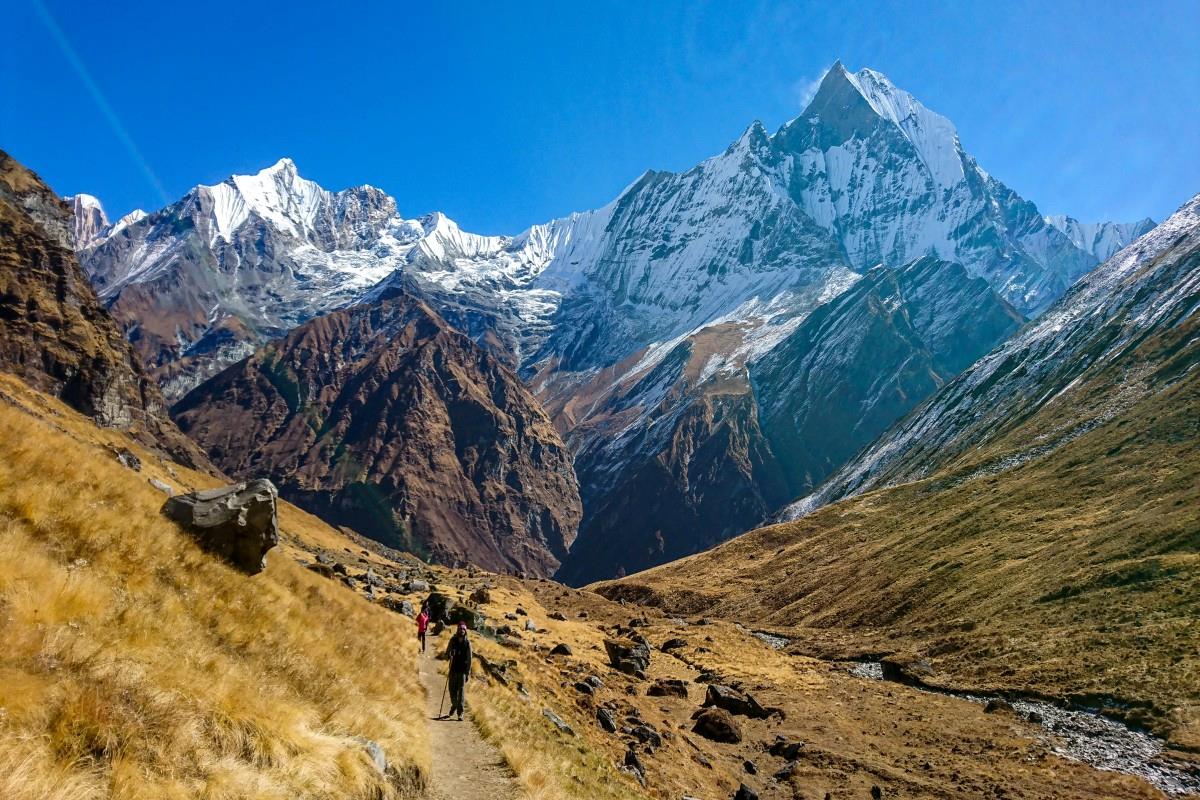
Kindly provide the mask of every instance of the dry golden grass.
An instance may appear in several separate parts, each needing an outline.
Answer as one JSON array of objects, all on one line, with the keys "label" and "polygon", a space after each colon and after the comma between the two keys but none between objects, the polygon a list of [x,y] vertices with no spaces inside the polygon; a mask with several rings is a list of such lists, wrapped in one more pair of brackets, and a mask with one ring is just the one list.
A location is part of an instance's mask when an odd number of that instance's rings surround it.
[{"label": "dry golden grass", "polygon": [[[485,738],[497,746],[517,778],[523,800],[624,800],[647,797],[628,778],[616,772],[613,761],[590,743],[587,730],[574,719],[569,722],[581,735],[573,737],[560,732],[542,715],[544,704],[565,718],[571,717],[564,709],[562,697],[556,697],[558,687],[556,682],[547,681],[543,671],[527,667],[521,671],[535,699],[523,700],[513,690],[490,681],[480,681],[471,688],[471,716]],[[511,656],[511,652],[483,641],[476,648],[488,657],[500,660]]]},{"label": "dry golden grass", "polygon": [[[160,462],[111,431],[100,431],[67,409],[5,378],[0,387],[9,404],[0,405],[0,651],[0,796],[8,800],[55,798],[393,798],[418,796],[430,760],[408,622],[303,569],[277,549],[263,574],[248,578],[209,557],[157,512],[164,498],[146,479],[160,475],[176,486],[217,481]],[[125,470],[99,444],[127,445],[143,456],[143,473]],[[394,768],[387,777],[375,769],[357,736],[380,743]],[[284,531],[300,537],[323,526],[284,507]],[[337,533],[323,529],[326,541],[337,542]]]},{"label": "dry golden grass", "polygon": [[[528,637],[520,650],[507,649],[479,634],[473,637],[475,652],[495,663],[514,660],[513,683],[507,687],[488,678],[480,663],[475,665],[475,677],[469,685],[468,714],[485,738],[497,747],[516,777],[522,800],[643,800],[649,795],[616,768],[624,751],[620,741],[596,728],[593,711],[576,705],[577,693],[563,684],[558,665],[548,660],[544,652],[531,648],[533,634],[524,634]],[[533,595],[517,579],[485,574],[473,579],[458,571],[438,569],[442,576],[437,585],[461,603],[470,589],[487,581],[491,586],[492,601],[478,609],[495,621],[503,621],[504,613],[521,606],[541,625],[551,630],[544,642],[569,641],[578,653],[588,652],[599,672],[602,658],[593,647],[603,640],[603,634],[591,625],[553,621]],[[542,708],[550,708],[575,729],[575,737],[558,731],[542,713]],[[516,681],[524,685],[528,696],[518,694]],[[452,592],[448,587],[455,584],[464,587]],[[434,647],[444,648],[446,642],[438,640]]]}]

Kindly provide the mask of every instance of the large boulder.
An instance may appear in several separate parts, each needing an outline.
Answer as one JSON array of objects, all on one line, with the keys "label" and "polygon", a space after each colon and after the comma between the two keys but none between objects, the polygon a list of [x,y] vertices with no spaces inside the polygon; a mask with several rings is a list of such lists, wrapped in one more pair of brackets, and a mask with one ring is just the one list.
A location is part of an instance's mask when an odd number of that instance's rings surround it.
[{"label": "large boulder", "polygon": [[604,646],[611,664],[616,670],[643,678],[650,661],[650,649],[645,643],[622,640],[605,639]]},{"label": "large boulder", "polygon": [[266,553],[278,543],[277,490],[269,480],[258,479],[214,489],[187,493],[169,498],[162,507],[162,513],[193,535],[202,548],[222,558],[237,568],[249,574],[256,574],[264,570]]},{"label": "large boulder", "polygon": [[742,740],[741,730],[730,713],[722,709],[713,707],[714,708],[705,708],[697,715],[693,731],[698,734],[713,741],[736,744]]},{"label": "large boulder", "polygon": [[704,703],[704,707],[717,707],[735,714],[755,718],[764,719],[770,716],[771,710],[763,707],[750,695],[725,685],[713,684],[708,686]]}]

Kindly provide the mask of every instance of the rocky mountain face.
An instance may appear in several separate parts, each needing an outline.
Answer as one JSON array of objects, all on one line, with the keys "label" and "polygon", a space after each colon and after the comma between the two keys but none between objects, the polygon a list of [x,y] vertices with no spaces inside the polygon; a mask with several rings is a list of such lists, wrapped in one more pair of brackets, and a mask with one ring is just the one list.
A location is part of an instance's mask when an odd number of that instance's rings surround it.
[{"label": "rocky mountain face", "polygon": [[558,576],[575,584],[631,572],[702,550],[757,524],[790,498],[807,493],[829,473],[980,355],[1015,331],[1025,319],[979,278],[970,278],[962,266],[930,257],[895,270],[879,266],[816,309],[755,328],[732,322],[709,326],[664,351],[644,356],[607,396],[590,387],[576,387],[567,406],[549,405],[560,420],[585,406],[590,413],[571,430],[586,511],[580,537]]},{"label": "rocky mountain face", "polygon": [[1082,223],[1071,217],[1064,215],[1046,216],[1047,223],[1063,232],[1075,246],[1093,255],[1100,261],[1104,261],[1145,233],[1149,232],[1156,224],[1149,217],[1133,223],[1102,222],[1098,223]]},{"label": "rocky mountain face", "polygon": [[[287,160],[259,173],[193,189],[182,201],[85,244],[80,257],[150,370],[173,398],[275,336],[324,312],[416,285],[441,316],[521,374],[573,451],[585,509],[578,560],[597,550],[645,554],[603,569],[631,568],[695,550],[739,532],[816,484],[855,450],[1009,333],[1020,314],[1036,315],[1097,263],[1096,256],[976,164],[961,146],[954,125],[872,70],[850,73],[837,63],[804,113],[772,135],[755,122],[726,151],[683,173],[647,172],[605,207],[534,226],[516,237],[483,237],[464,232],[441,214],[406,221],[388,196],[368,186],[333,194],[302,178]],[[825,311],[803,339],[793,338],[807,318],[861,280],[868,281],[845,305]],[[808,421],[834,408],[845,430],[820,430]],[[853,343],[853,358],[836,354],[835,333]],[[661,498],[661,513],[637,514],[650,497]],[[808,370],[804,387],[792,380],[788,364]],[[897,349],[878,359],[873,348],[885,341]],[[845,404],[821,391],[847,392]],[[571,557],[563,576],[578,576]]]},{"label": "rocky mountain face", "polygon": [[149,446],[165,450],[191,466],[208,464],[200,450],[178,431],[167,415],[157,386],[146,378],[117,326],[98,300],[72,249],[78,218],[36,175],[0,150],[0,368],[15,374],[37,389],[57,397],[104,425],[128,430]]},{"label": "rocky mountain face", "polygon": [[514,374],[497,359],[452,327],[413,293],[394,290],[371,303],[338,310],[309,321],[193,390],[172,409],[181,427],[203,445],[219,465],[237,477],[268,476],[276,483],[282,496],[335,523],[347,525],[384,542],[449,563],[469,561],[492,570],[551,574],[572,544],[582,511],[569,453],[540,407]]},{"label": "rocky mountain face", "polygon": [[898,270],[876,267],[844,294],[815,310],[796,331],[750,367],[750,376],[757,395],[764,430],[784,470],[791,495],[807,494],[831,472],[994,345],[1007,339],[1025,320],[980,278],[971,278],[961,265],[927,256]]},{"label": "rocky mountain face", "polygon": [[[841,469],[816,492],[789,509],[789,516],[798,516],[824,504],[871,489],[916,480],[949,466],[964,454],[1043,413],[1069,408],[1069,423],[986,467],[999,473],[1044,456],[1117,415],[1135,403],[1194,375],[1200,354],[1196,348],[1200,306],[1200,196],[1196,196],[1165,221],[1089,274],[1038,320],[972,366]],[[1147,342],[1159,343],[1147,351]]]}]

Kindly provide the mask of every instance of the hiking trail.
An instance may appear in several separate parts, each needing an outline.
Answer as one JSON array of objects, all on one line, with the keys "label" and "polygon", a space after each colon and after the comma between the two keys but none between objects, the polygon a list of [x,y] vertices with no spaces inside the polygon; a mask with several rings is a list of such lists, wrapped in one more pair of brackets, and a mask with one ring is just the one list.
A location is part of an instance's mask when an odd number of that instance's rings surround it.
[{"label": "hiking trail", "polygon": [[[483,739],[473,723],[466,719],[460,722],[455,719],[438,719],[440,703],[447,677],[438,670],[440,662],[436,660],[439,642],[431,636],[427,653],[419,655],[419,675],[426,692],[426,715],[432,759],[429,792],[429,800],[516,800],[518,793],[514,776],[496,747]],[[466,707],[470,708],[472,684],[481,679],[477,673],[467,685]],[[443,710],[450,708],[447,696]]]}]

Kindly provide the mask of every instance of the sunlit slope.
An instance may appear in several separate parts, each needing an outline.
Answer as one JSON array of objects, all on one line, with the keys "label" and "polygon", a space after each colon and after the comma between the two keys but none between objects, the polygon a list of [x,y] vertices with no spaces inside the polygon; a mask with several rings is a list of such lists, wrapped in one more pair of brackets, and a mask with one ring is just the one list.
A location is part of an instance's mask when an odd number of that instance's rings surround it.
[{"label": "sunlit slope", "polygon": [[[13,800],[53,798],[395,798],[417,796],[429,759],[408,619],[371,605],[338,585],[303,569],[281,548],[271,552],[265,573],[249,578],[210,558],[157,512],[166,496],[147,482],[152,476],[182,488],[213,483],[213,479],[159,461],[110,430],[105,430],[5,375],[0,378],[0,582],[0,797]],[[349,545],[348,539],[282,504],[281,519],[285,539]],[[123,468],[106,447],[130,446],[144,461],[141,473]],[[391,766],[385,775],[373,764],[363,741],[380,744]]]},{"label": "sunlit slope", "polygon": [[[1140,344],[1132,357],[1147,368],[1136,376],[1115,366],[1078,385],[1005,434],[984,443],[929,479],[862,495],[825,508],[800,520],[756,530],[713,550],[599,587],[604,594],[639,599],[682,612],[731,615],[763,627],[792,626],[810,650],[836,655],[889,654],[927,682],[1045,694],[1094,704],[1167,735],[1177,746],[1200,748],[1200,497],[1200,370],[1200,320],[1194,318]],[[1154,381],[1152,394],[1131,391],[1134,379]],[[1055,447],[1040,455],[1030,444],[1053,440]],[[1110,412],[1102,417],[1091,413],[1105,404]],[[1096,420],[1094,427],[1077,425],[1080,418]]]}]

